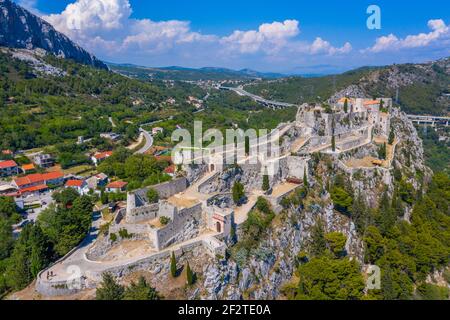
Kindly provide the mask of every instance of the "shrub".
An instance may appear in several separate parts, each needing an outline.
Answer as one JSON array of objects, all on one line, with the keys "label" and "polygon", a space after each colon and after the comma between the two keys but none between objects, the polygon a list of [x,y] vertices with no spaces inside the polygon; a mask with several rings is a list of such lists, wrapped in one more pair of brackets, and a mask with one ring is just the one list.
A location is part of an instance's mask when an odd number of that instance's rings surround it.
[{"label": "shrub", "polygon": [[170,223],[171,219],[167,217],[163,216],[162,215],[159,219],[160,223],[164,226],[165,226]]},{"label": "shrub", "polygon": [[119,236],[124,239],[128,239],[132,237],[132,234],[129,234],[127,229],[123,228],[119,230]]},{"label": "shrub", "polygon": [[149,203],[157,203],[159,200],[159,195],[157,191],[155,189],[151,188],[147,191],[147,195]]},{"label": "shrub", "polygon": [[110,240],[113,242],[117,241],[117,235],[115,233],[111,233],[110,236]]}]

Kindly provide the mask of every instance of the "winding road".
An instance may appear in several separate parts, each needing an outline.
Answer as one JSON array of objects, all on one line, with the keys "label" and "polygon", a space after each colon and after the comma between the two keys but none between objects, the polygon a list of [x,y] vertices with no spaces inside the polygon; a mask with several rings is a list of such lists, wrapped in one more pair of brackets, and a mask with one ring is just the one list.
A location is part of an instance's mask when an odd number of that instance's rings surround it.
[{"label": "winding road", "polygon": [[144,154],[150,150],[150,149],[153,145],[154,141],[153,137],[149,132],[145,130],[142,127],[139,129],[145,140],[145,144],[142,148],[135,152],[135,154]]}]

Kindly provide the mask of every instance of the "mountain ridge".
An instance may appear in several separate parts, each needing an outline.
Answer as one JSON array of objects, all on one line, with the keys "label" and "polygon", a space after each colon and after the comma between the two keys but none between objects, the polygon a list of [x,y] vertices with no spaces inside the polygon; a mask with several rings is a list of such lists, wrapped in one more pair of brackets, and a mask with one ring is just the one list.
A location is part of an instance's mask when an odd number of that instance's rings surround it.
[{"label": "mountain ridge", "polygon": [[71,40],[65,35],[59,32],[49,23],[20,6],[10,0],[0,0],[0,46],[22,49],[35,49],[39,48],[56,56],[74,60],[74,61],[102,69],[108,68],[103,62]]}]

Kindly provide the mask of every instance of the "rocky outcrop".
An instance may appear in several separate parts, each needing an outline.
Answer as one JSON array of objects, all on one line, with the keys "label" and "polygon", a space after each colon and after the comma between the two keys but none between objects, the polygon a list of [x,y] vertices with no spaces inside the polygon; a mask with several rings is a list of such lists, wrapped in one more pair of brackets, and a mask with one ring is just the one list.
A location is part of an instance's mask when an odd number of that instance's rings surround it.
[{"label": "rocky outcrop", "polygon": [[16,4],[9,0],[0,0],[0,46],[25,49],[31,50],[39,48],[44,50],[59,57],[73,60],[80,63],[103,69],[108,69],[106,65],[95,57],[73,42],[66,36],[54,29],[50,24]]},{"label": "rocky outcrop", "polygon": [[320,202],[303,209],[299,208],[285,212],[281,223],[274,226],[256,248],[249,253],[249,257],[243,264],[231,259],[212,262],[205,266],[203,270],[203,283],[204,293],[202,297],[206,299],[279,299],[283,285],[290,281],[297,266],[297,256],[300,251],[305,250],[311,241],[311,229],[316,223],[319,218],[323,221],[326,232],[342,232],[347,238],[346,250],[350,256],[360,261],[363,259],[363,244],[356,232],[354,224],[346,217],[336,212],[333,208],[328,194],[324,194]]}]

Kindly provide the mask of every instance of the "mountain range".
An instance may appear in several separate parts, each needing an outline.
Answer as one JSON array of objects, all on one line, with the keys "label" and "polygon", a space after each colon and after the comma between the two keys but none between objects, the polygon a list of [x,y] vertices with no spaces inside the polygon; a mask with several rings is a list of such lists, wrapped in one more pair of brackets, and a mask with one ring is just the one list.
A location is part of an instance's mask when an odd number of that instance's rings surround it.
[{"label": "mountain range", "polygon": [[10,0],[0,0],[0,46],[24,49],[41,49],[60,57],[73,60],[80,63],[103,69],[107,69],[107,65],[75,43],[63,34],[55,30],[52,25],[18,5]]}]

